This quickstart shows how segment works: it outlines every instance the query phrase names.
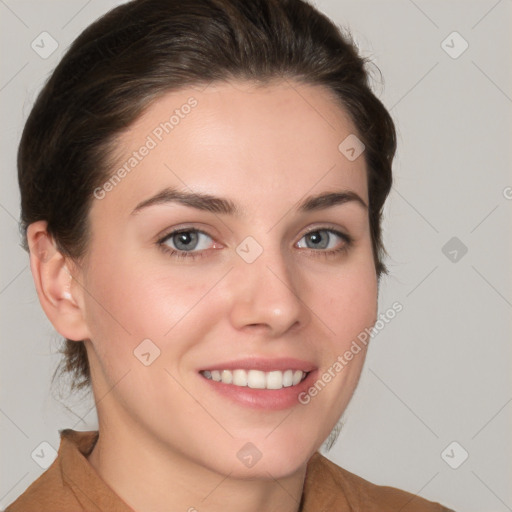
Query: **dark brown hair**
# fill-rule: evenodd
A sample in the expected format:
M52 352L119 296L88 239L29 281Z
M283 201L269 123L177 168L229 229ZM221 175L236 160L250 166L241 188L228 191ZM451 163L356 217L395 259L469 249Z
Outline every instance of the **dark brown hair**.
M21 194L21 228L26 249L26 230L29 223L46 219L49 231L62 253L77 261L86 253L89 234L88 216L94 189L104 183L111 173L117 139L145 110L155 99L172 90L219 81L242 79L262 83L281 78L326 87L348 112L365 146L364 156L367 166L371 237L377 277L388 272L381 258L385 253L381 238L381 218L383 205L392 185L392 162L396 147L395 127L389 113L371 90L365 59L361 58L349 36L340 31L329 19L303 0L134 0L113 9L86 28L72 44L39 94L25 125L18 152L18 171ZM84 342L65 340L61 372L69 372L73 378L71 389L79 389L90 385L89 367Z

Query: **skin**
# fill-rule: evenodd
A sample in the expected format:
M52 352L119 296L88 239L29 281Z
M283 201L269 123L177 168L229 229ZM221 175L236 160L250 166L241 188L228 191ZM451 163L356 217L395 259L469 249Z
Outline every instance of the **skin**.
M170 114L194 96L198 103L129 174L100 200L94 200L90 212L91 237L87 255L78 265L55 250L43 221L29 226L32 271L43 308L57 330L68 339L85 340L99 419L100 438L88 461L119 496L136 511L182 510L298 511L308 458L320 447L344 411L356 387L365 358L365 348L308 404L281 410L252 409L218 395L197 371L215 363L248 357L294 357L315 363L320 377L350 345L360 332L376 323L377 285L367 210L354 200L312 212L297 212L296 204L309 196L341 190L355 192L368 204L366 168L363 156L351 162L338 151L338 144L357 130L326 89L294 82L277 82L261 86L238 82L211 85L204 90L189 88L167 94L155 102L119 139L118 163L122 164ZM134 207L168 187L228 198L244 212L240 217L203 211L177 203L154 204L133 214ZM172 256L157 243L162 236L181 227L194 227L207 233L199 247L203 257L180 259ZM352 236L352 244L321 230L329 240L329 249L308 248L305 233L313 228L337 230ZM147 367L134 356L134 349L148 337L160 349L160 356ZM249 235L264 249L261 255L250 265L236 253L236 247ZM253 443L263 456L252 468L244 466L236 454L247 441ZM347 249L327 256L324 252L343 247Z

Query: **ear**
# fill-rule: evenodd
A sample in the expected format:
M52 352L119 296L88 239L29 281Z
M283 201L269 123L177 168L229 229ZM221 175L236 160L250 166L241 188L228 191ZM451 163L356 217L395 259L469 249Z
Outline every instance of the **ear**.
M47 221L38 221L29 225L27 231L27 237L30 253L30 266L40 303L49 320L58 332L67 339L78 341L84 340L90 337L85 318L83 307L82 290L74 281L71 271L77 273L77 266L57 249L55 242L47 230Z

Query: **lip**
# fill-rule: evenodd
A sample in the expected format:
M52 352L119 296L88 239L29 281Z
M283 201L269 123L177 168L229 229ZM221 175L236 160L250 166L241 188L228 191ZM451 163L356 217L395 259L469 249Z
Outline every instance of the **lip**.
M232 370L241 369L248 370L253 369L268 372L276 370L283 371L290 369L295 370L301 370L305 372L310 372L318 368L312 363L294 358L277 358L273 359L261 358L245 358L243 359L216 364L199 369L198 371L215 370Z
M297 396L306 391L315 381L318 368L311 363L293 358L267 359L259 359L250 358L218 364L214 364L198 371L199 378L213 391L230 402L246 408L271 411L282 410L301 405ZM306 377L296 386L284 387L278 390L256 389L218 382L205 377L199 372L207 370L224 370L242 369L246 370L255 369L267 372L277 370L284 371L288 369L307 371Z

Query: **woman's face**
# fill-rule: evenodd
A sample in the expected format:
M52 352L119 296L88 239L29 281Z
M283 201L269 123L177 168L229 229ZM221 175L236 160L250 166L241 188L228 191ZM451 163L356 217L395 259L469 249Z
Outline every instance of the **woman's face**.
M97 190L90 213L91 237L87 256L75 279L73 292L80 295L90 340L86 341L101 429L116 430L121 438L135 437L140 446L232 476L281 477L301 468L327 437L353 395L365 357L364 348L341 366L339 362L359 333L375 323L377 310L377 284L369 226L367 182L364 154L354 160L354 127L324 88L287 82L259 86L240 82L211 85L203 90L192 88L170 93L156 101L121 137L113 179ZM317 392L307 392L318 380Z

